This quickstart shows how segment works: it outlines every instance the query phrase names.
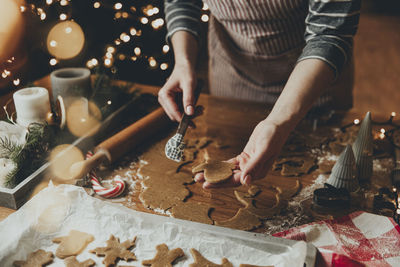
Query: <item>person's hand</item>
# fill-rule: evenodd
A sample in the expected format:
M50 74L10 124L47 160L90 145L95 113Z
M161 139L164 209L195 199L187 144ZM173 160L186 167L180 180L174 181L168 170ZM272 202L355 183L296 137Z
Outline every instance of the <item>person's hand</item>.
M196 87L196 77L193 68L184 65L176 64L171 75L165 84L160 90L158 94L158 100L161 105L164 109L166 113L171 120L179 122L182 117L182 107L187 115L194 115L195 111L194 98L194 91Z
M291 130L284 126L278 125L271 121L267 119L262 121L256 126L247 143L242 153L234 158L230 159L229 162L231 162L238 166L238 169L234 170L232 176L228 181L218 184L213 184L204 181L203 187L204 188L236 186L243 184L249 185L253 180L264 178L271 167L275 159L280 152ZM204 173L199 173L195 175L195 182L203 182L204 180Z

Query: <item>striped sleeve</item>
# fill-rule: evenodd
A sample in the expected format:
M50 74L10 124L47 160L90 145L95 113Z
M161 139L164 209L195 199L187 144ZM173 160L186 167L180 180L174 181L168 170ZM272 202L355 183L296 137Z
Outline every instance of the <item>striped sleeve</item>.
M180 31L186 31L191 33L198 39L200 35L200 21L202 2L201 0L164 0L165 16L165 20L166 18L168 32L166 38L168 43L170 43L170 39L175 32Z
M309 11L305 21L306 25L305 38L306 44L298 61L310 58L314 58L322 60L328 64L334 70L336 79L337 78L346 62L351 58L353 43L353 37L356 33L358 26L361 4L361 0L309 0Z

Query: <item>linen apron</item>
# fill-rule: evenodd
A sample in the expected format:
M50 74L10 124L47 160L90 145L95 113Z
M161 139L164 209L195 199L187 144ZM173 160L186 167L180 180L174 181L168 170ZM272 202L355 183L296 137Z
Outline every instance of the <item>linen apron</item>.
M308 0L203 0L209 7L211 12L208 35L209 63L209 81L210 93L217 96L262 102L271 105L275 103L287 81L300 55L305 44L304 38L305 20L308 10ZM344 68L342 73L331 87L329 86L313 106L339 110L352 108L352 95L354 66L351 60Z

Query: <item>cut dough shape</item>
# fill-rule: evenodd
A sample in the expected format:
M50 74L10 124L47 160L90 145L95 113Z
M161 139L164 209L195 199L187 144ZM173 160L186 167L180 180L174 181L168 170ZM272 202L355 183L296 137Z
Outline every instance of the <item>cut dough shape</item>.
M167 245L165 244L161 244L156 246L157 253L156 254L154 258L149 260L144 260L142 261L142 265L154 267L172 267L173 262L177 259L185 255L181 248L176 248L172 250L169 250Z
M59 258L63 259L70 256L75 256L79 254L85 249L88 244L94 240L93 236L89 234L75 230L71 230L68 235L69 236L58 237L53 239L54 244L55 243L59 243L60 244L57 249L55 255Z
M176 173L172 171L168 171L166 175L162 177L157 175L151 176L143 181L142 180L142 185L146 188L140 193L139 197L145 207L152 209L158 209L166 210L180 203L187 198L190 194L189 190L183 184L188 184L192 182L193 178L191 174L183 171Z
M224 181L228 179L232 176L232 170L235 169L235 165L232 163L230 163L222 161L207 161L194 167L193 167L192 171L193 173L197 173L203 171L204 171L204 177L207 182L212 183L218 183Z
M248 196L247 193L240 192L235 190L234 193L236 197L241 203L245 205L244 211L245 210L258 217L259 218L265 218L270 217L274 215L280 211L281 207L280 194L278 193L275 194L276 201L275 205L270 208L258 208L254 206L254 198Z
M108 238L110 239L106 241L107 247L99 247L89 251L99 256L105 256L103 262L107 267L115 265L118 259L122 259L126 261L132 260L136 260L136 257L134 253L129 250L135 245L136 237L133 238L132 241L128 240L120 244L120 240L112 235Z
M249 189L248 188L248 192L251 197L255 197L257 195L262 191L260 187L256 185L251 185Z
M196 159L198 152L198 150L194 149L185 149L183 153L183 157L182 160L186 162L189 161L194 161Z
M262 225L262 224L259 218L255 215L251 213L247 210L242 208L240 208L236 214L231 218L225 221L215 221L215 225L220 226L227 227L240 230L252 230Z
M191 248L190 251L194 259L194 263L189 264L189 267L233 267L233 265L225 258L222 259L222 263L220 264L216 264L208 260L201 255L200 252L193 248Z
M182 219L198 222L206 224L211 224L214 222L209 218L208 214L210 210L210 206L195 202L184 202L179 205L172 207L170 211L172 217Z
M281 173L282 176L299 176L303 174L307 174L315 165L316 167L315 161L314 159L306 158L304 158L299 160L292 158L294 159L289 159L287 162L282 164L282 168Z
M201 137L200 139L199 137L197 144L196 143L196 148L201 149L206 147L213 141L210 138L206 137Z
M283 190L279 187L276 187L276 189L279 193L282 200L287 200L294 196L299 190L301 186L300 181L298 180L296 180L296 183L294 187L287 189Z
M140 193L139 197L145 207L152 209L159 209L166 210L180 203L187 198L190 194L189 190L184 187L183 185L179 184L169 184L167 187L164 183L160 182L146 188ZM151 182L149 181L147 184Z
M30 253L25 261L14 261L13 264L14 266L23 267L37 267L44 266L52 262L54 257L54 256L52 252L47 252L41 249L37 250L37 251Z
M65 267L90 267L95 265L96 263L91 259L86 260L83 262L79 262L76 258L76 256L71 256L65 259L64 260Z

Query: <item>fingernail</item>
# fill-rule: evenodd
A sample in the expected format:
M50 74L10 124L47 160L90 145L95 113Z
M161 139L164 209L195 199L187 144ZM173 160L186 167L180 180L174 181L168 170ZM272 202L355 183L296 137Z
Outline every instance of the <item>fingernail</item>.
M250 175L246 175L246 177L244 179L244 183L245 185L249 185L251 181L251 176Z
M192 105L188 105L186 108L186 114L189 115L193 115L194 111L194 109Z

